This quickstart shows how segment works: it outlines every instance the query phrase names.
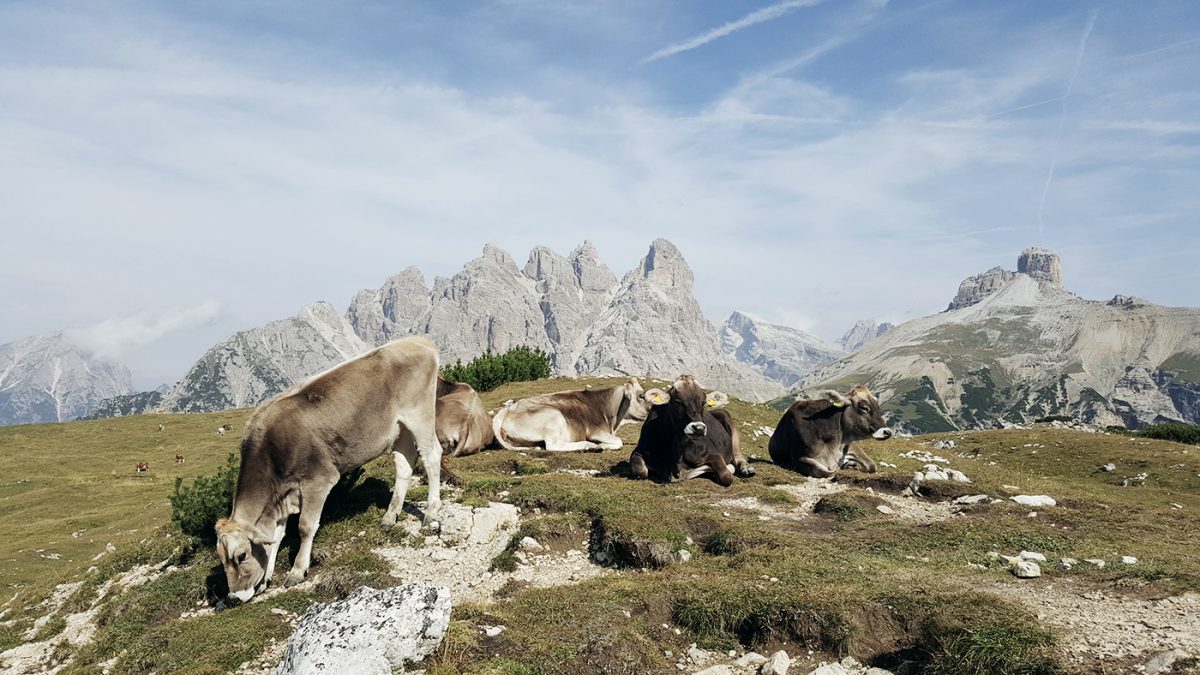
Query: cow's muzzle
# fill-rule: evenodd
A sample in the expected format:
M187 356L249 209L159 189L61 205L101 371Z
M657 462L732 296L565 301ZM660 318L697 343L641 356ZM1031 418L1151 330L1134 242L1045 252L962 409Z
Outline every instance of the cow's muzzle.
M707 432L707 426L702 422L692 422L685 426L684 431L685 435L692 438L697 438L705 436Z
M887 427L882 427L874 432L871 437L877 440L886 440L892 437L894 433L892 429Z

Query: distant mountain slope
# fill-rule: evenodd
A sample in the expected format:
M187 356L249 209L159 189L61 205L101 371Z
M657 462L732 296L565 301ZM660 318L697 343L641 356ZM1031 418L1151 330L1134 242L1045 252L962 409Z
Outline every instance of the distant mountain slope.
M785 386L792 386L805 374L820 366L843 357L847 354L842 350L798 329L772 324L742 312L734 311L718 331L722 351Z
M1049 415L1073 415L1092 422L1136 426L1171 420L1200 423L1200 309L1168 308L1120 295L1107 302L1085 300L1063 289L1059 256L1041 248L1023 251L1016 272L995 269L964 281L948 311L902 324L872 341L850 357L807 374L801 381L801 389L838 388L865 382L878 392L886 407L898 414L901 425L924 431L995 426L1003 421L1022 422Z
M132 390L131 375L125 366L92 356L78 347L61 331L0 345L0 425L65 421L85 415L103 399L128 393Z
M837 345L848 354L860 350L864 345L882 335L896 326L888 322L878 323L874 320L868 319L859 321L837 340Z
M654 241L640 264L619 282L587 241L564 257L542 246L533 249L523 269L504 251L492 244L451 278L437 278L429 288L418 268L410 267L390 278L378 289L361 290L352 300L343 319L325 302L308 306L299 316L238 333L210 349L162 399L168 409L199 411L251 405L370 347L407 335L427 334L437 343L442 361L467 360L487 351L500 352L521 344L549 351L557 374L629 374L671 377L693 371L706 385L760 401L784 393L785 386L720 350L716 327L706 320L692 293L692 272L677 247L662 239Z

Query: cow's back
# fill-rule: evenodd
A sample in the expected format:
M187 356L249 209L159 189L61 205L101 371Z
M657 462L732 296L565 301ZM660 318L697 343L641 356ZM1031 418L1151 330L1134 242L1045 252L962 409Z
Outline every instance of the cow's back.
M249 422L243 445L243 456L249 450L270 453L278 466L296 464L301 473L304 462L332 461L342 472L358 467L388 450L398 434L397 421L403 410L415 407L432 419L434 412L437 368L437 354L432 342L424 338L406 338L389 343L341 364L278 396L260 407Z
M781 418L768 443L768 448L771 458L777 465L792 466L809 452L812 441L824 436L840 436L840 428L835 417L829 414L836 410L829 401L823 399L795 401L788 409Z

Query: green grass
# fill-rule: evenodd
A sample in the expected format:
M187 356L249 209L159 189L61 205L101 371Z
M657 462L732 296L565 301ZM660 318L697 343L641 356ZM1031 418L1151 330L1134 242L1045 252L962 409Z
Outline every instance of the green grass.
M703 479L668 486L626 479L620 472L639 430L631 425L619 430L627 449L600 453L488 452L452 461L467 503L505 500L523 507L523 522L494 569L515 565L519 538L529 535L553 550L576 549L583 538L611 557L611 566L628 571L565 587L537 589L514 585L488 606L457 605L447 640L425 666L430 673L676 672L664 650L682 653L692 641L713 649L808 648L829 656L849 654L887 666L909 658L931 673L1051 673L1065 670L1057 651L1061 639L1027 609L985 592L985 584L1014 582L1000 570L972 571L965 563L987 563L987 551L1037 550L1051 559L1138 556L1138 566L1047 572L1066 584L1153 596L1200 590L1200 565L1190 535L1200 523L1200 464L1196 447L1134 436L1096 435L1047 428L943 434L863 444L874 459L900 465L871 476L850 470L839 477L849 490L824 497L812 518L763 520L717 505L718 500L753 498L775 510L796 508L795 498L774 486L805 480L766 461L766 437L754 439L750 429L777 423L777 410L734 400L730 407L759 474L726 489ZM214 472L237 447L238 431L219 437L214 429L226 420L240 430L249 410L213 415L144 416L102 421L0 429L0 579L14 624L0 627L0 648L19 644L55 583L84 582L42 629L42 638L61 630L67 613L88 609L105 581L136 565L166 561L179 567L142 586L111 594L98 605L98 631L66 672L95 673L98 664L115 658L113 672L225 672L254 657L291 630L271 607L301 613L309 603L342 597L359 586L400 584L372 548L421 544L377 527L393 482L391 461L376 460L329 505L315 544L317 582L225 612L180 621L180 613L213 603L223 592L223 578L210 546L194 547L170 525L169 495L177 472L188 480ZM900 491L921 463L898 455L944 437L959 446L943 453L975 482L931 487L938 500L982 492L1003 498L1012 484L1025 494L1049 494L1061 504L1029 519L1028 509L1009 502L968 508L962 517L917 526L878 513L874 493ZM505 385L483 396L490 409L511 398L618 380L562 379ZM296 545L294 531L285 542L277 570L284 571ZM495 639L479 635L480 622L509 628ZM1141 487L1120 488L1123 478L1144 472L1150 475ZM131 476L135 461L151 461L151 476ZM562 469L597 470L595 478L563 473ZM91 561L111 541L118 551ZM188 464L174 465L176 451L186 454ZM1119 467L1113 474L1098 469L1110 461Z

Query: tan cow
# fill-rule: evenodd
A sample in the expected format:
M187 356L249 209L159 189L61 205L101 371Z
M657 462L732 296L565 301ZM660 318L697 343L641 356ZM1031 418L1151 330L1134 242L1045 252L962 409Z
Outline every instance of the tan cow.
M511 450L526 450L540 447L550 451L611 450L622 448L622 440L614 434L620 424L645 421L652 405L651 398L665 399L665 392L659 389L644 390L636 378L631 378L622 385L602 389L559 392L523 399L496 413L492 425L497 441L505 448Z
M438 395L436 407L437 425L437 436L445 454L454 457L458 457L473 454L492 444L494 437L491 421L481 399L476 392L469 384L448 382L438 377Z
M248 424L241 446L241 465L231 516L217 523L217 552L226 573L230 598L244 602L269 581L288 517L299 513L300 548L283 585L292 586L304 580L310 564L312 545L326 498L340 476L391 450L396 464L396 480L392 498L382 520L383 528L394 526L418 460L424 465L429 485L425 525L434 525L440 506L440 448L435 434L435 403L438 366L436 347L424 336L394 341L339 365L279 395L260 406Z

